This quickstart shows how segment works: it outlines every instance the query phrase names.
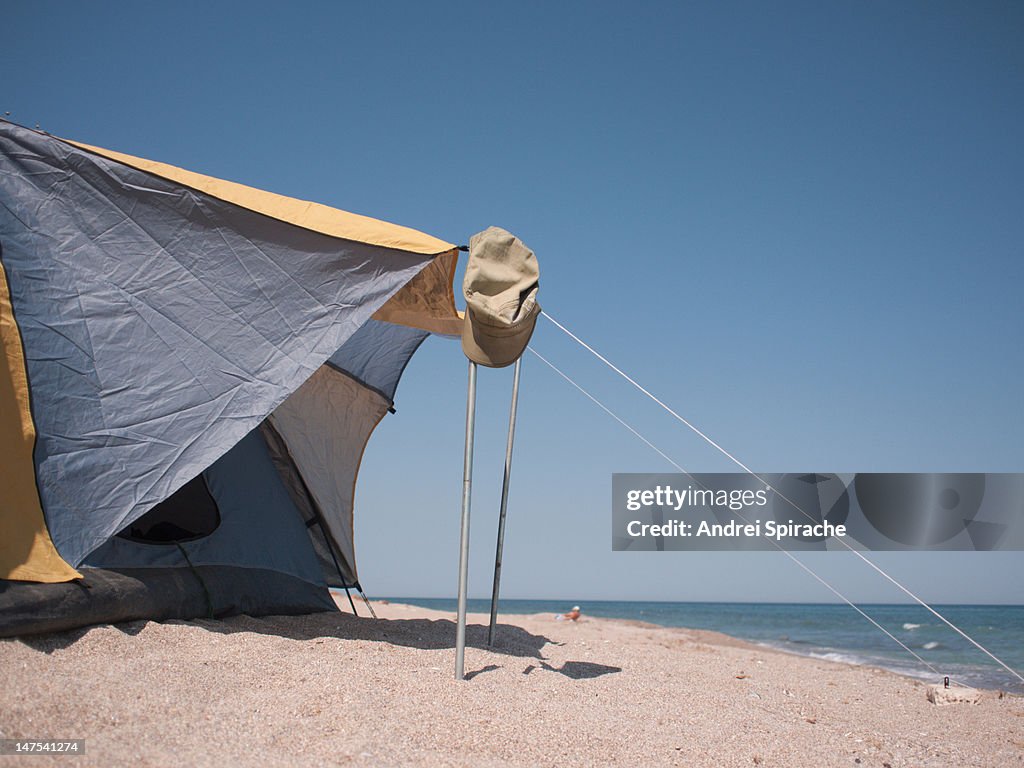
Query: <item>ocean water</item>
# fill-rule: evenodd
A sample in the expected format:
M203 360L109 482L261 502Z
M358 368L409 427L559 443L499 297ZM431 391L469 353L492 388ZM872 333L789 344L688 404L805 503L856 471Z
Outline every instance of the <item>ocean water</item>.
M585 616L638 620L668 627L685 627L715 631L796 654L879 667L930 682L941 682L944 675L961 684L1024 694L1024 684L921 606L881 604L858 607L937 670L928 669L849 606L837 604L731 603L608 601L501 600L499 615L507 614L561 613L579 603ZM934 608L1009 666L1024 675L1024 606L960 605L940 605ZM391 600L451 612L456 611L455 599L395 597ZM489 613L490 600L470 599L469 611Z

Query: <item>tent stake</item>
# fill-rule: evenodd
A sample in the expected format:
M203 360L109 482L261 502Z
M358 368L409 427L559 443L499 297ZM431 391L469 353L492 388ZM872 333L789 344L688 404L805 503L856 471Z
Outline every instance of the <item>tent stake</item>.
M488 646L493 646L496 626L502 564L503 546L511 470L520 378L521 357L515 361L505 462L499 515L495 561L488 636Z
M477 364L470 360L469 365L464 461L464 474L461 516L460 558L459 564L455 678L459 680L464 679L464 666L467 592L469 549L470 507L472 479L473 446L475 420Z

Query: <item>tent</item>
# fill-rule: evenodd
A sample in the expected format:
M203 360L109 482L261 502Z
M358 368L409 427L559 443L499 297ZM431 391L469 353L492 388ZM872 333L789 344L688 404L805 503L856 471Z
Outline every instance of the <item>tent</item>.
M0 547L0 635L59 629L100 621L230 614L298 613L334 608L327 586L360 588L353 538L353 502L360 458L373 429L390 409L402 371L429 334L456 335L462 324L451 290L458 248L415 230L67 140L0 120Z

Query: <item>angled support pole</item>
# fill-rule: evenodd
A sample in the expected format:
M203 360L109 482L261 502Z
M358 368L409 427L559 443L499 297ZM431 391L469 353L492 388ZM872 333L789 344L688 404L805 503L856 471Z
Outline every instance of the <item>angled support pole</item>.
M349 600L353 615L359 616L358 615L348 584L346 582L343 587Z
M477 364L470 360L469 367L465 440L463 492L462 498L457 620L455 676L457 680L464 680L464 667L469 549L470 517L476 400Z
M374 620L378 618L372 606L365 593L362 589L358 582L355 585L355 586L363 600L371 615ZM351 595L350 598L351 601Z
M487 646L493 646L496 626L500 587L505 527L509 492L517 409L521 367L521 357L516 359L513 380L505 461L500 506L494 571Z

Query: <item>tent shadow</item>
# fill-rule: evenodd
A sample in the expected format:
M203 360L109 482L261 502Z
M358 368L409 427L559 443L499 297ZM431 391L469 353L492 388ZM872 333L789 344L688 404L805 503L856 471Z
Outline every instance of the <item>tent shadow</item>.
M223 619L166 620L164 624L197 627L209 632L222 634L253 633L304 641L327 639L356 640L378 642L427 650L455 648L456 623L447 619L370 619L337 612L324 612L304 615L261 617L237 615ZM466 646L508 656L542 659L541 650L547 645L556 643L545 636L532 634L515 625L498 624L499 645L487 646L487 627L482 625L467 625ZM72 646L97 627L115 628L126 635L135 636L143 632L148 622L138 620L127 622L92 626L59 632L21 637L20 641L34 649L48 654Z
M113 628L125 635L135 636L141 632L146 624L146 620L134 620L111 624L90 625L67 630L45 633L17 636L5 639L16 640L37 651L48 654L69 648L88 634L90 630L98 628Z
M329 638L378 642L427 650L455 649L456 623L448 619L373 619L329 612L302 616L256 618L248 616L236 616L221 620L196 620L189 623L213 632L228 634L247 632L272 635L300 641ZM533 634L518 626L500 623L497 628L498 645L487 646L487 626L471 624L466 626L466 646L508 656L542 659L541 649L556 642L544 636Z

